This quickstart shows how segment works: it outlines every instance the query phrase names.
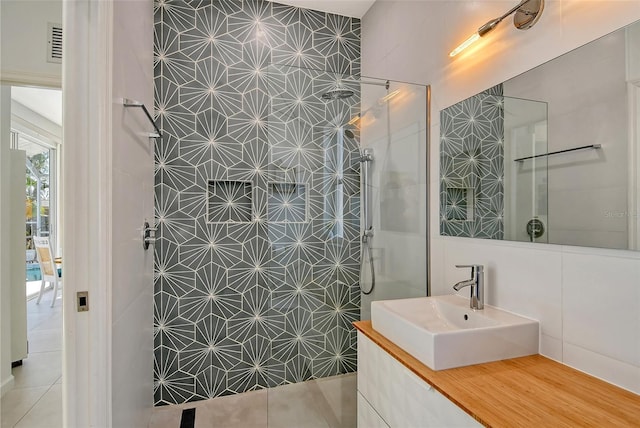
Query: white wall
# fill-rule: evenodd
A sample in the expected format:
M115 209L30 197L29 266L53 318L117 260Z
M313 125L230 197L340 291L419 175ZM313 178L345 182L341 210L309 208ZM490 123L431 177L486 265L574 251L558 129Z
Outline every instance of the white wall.
M114 427L134 426L142 427L147 425L153 404L153 247L144 252L141 241L141 229L144 219L154 223L154 165L153 144L147 136L153 129L141 109L124 109L121 98L129 98L143 102L148 108L153 109L153 8L151 0L138 1L118 1L114 3L113 77L112 94L113 98L112 123L112 275L112 423Z
M31 83L46 86L61 87L61 64L47 62L47 39L48 23L61 24L62 20L62 0L3 0L0 4L2 9L1 18L1 42L2 60L0 64L0 77L4 83L24 83L25 80Z
M9 204L10 208L10 244L11 260L9 268L10 272L11 300L11 358L12 362L21 361L28 356L27 321L27 303L24 283L25 279L24 268L26 264L26 256L24 246L26 233L22 230L25 223L25 213L24 208L26 201L24 186L25 178L26 151L11 149L11 172L11 186ZM7 204L7 198L2 202Z
M507 10L513 3L501 1L377 1L363 19L362 68L363 75L432 84L431 168L430 175L431 285L433 294L451 293L451 285L469 273L453 268L456 263L481 263L487 266L487 302L540 320L542 328L541 353L640 394L640 252L594 249L540 244L514 243L438 236L438 207L439 111L444 108L640 18L640 2L585 1L575 0L548 1L540 22L529 31L517 31L507 20L471 48L451 60L447 54L480 25Z
M144 252L142 245L142 224L145 218L153 220L153 146L148 137L152 127L140 109L124 109L122 97L136 99L149 106L153 106L153 6L151 0L87 1L65 1L64 22L67 34L63 92L64 113L64 219L65 279L64 300L74 303L77 291L89 291L89 311L77 312L73 303L64 305L64 324L63 401L65 426L82 426L147 427L153 403L153 249Z
M8 204L0 203L0 390L2 395L12 388L14 380L11 371L11 352L12 348L11 321L11 278L9 266L11 262L10 257L10 231L9 208ZM0 88L0 200L5 201L10 199L10 120L11 116L10 109L11 104L10 87L3 85Z

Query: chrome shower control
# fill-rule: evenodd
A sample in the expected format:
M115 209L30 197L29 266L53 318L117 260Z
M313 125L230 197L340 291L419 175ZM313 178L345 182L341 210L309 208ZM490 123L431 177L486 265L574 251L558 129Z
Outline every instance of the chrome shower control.
M143 225L142 232L143 250L147 250L151 244L155 245L155 233L158 229L155 227L151 227L149 223L145 220L144 224ZM154 236L152 237L150 232L154 232Z

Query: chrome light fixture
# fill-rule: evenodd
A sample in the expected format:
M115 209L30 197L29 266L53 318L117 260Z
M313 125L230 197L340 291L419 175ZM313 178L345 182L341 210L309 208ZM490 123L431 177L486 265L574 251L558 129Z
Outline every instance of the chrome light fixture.
M487 22L483 25L473 34L452 51L448 56L453 57L474 43L482 37L491 31L504 19L514 13L514 26L519 29L524 30L529 29L537 23L541 15L544 8L544 0L522 0L519 4L514 7L501 16Z

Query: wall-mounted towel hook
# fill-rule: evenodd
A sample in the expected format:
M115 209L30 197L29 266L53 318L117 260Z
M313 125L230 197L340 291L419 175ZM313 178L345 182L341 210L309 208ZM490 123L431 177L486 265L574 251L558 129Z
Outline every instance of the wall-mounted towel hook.
M149 136L151 138L162 138L162 134L150 113L144 104L138 101L126 98L124 98L123 103L124 107L134 107L141 108L155 129L155 133L150 133Z

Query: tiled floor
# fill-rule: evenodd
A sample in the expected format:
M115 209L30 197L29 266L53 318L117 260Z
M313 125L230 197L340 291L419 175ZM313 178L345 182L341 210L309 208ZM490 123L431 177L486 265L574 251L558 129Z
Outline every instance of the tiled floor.
M32 428L44 427L49 428L62 427L61 359L62 345L62 304L59 298L54 308L49 308L53 291L48 291L43 297L40 305L35 305L35 299L28 301L27 305L29 356L23 361L23 365L13 369L15 384L14 388L3 396L0 404L1 414L1 427Z
M150 428L179 428L183 409L196 408L195 427L250 428L356 428L356 373L314 380L302 383L287 385L267 390L261 390L180 405L156 407L153 412Z
M157 407L153 412L150 428L179 428L183 409L196 407L195 427L246 428L351 428L356 426L356 374L349 374L278 387L268 390L262 390L181 405ZM1 428L53 428L62 427L61 377L62 323L62 307L60 298L54 308L50 308L51 290L43 298L40 305L35 305L35 299L28 301L28 331L30 354L21 367L14 368L15 387L3 397L0 405Z

